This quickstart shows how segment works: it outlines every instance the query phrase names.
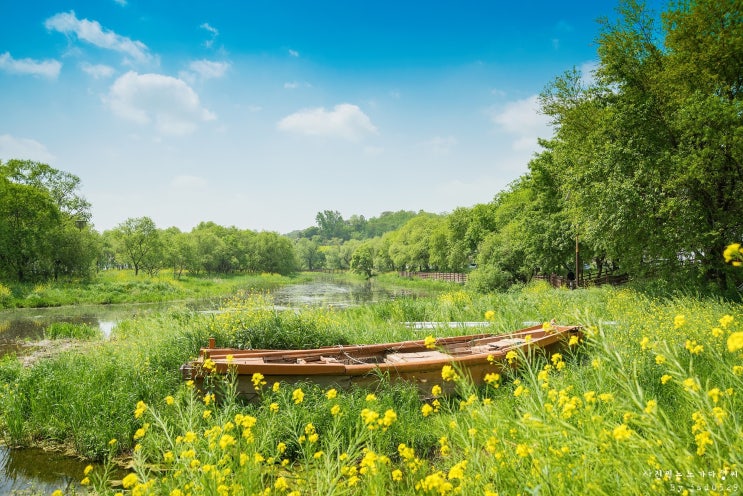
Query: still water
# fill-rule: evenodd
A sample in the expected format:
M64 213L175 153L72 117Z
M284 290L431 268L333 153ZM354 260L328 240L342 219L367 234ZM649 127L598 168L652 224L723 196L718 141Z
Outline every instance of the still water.
M0 310L0 357L9 353L24 354L34 342L43 339L45 327L55 322L85 323L100 329L105 337L109 337L117 322L140 314L162 311L173 305L184 305L179 303L104 305L90 305L53 308ZM55 490L75 486L83 477L83 471L87 464L76 459L36 449L10 450L0 445L0 495L25 495L31 492L49 494ZM270 294L276 307L329 306L339 308L382 301L409 294L409 290L393 290L380 288L372 283L360 284L345 284L318 281L310 283L285 286L273 290ZM211 312L219 311L220 300L189 302L185 306L198 311Z

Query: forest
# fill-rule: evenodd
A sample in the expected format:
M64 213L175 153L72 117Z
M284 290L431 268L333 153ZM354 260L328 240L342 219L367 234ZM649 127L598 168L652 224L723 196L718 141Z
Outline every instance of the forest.
M616 22L604 21L597 46L599 62L590 75L571 68L548 84L540 96L541 111L550 117L554 132L528 164L528 171L487 203L458 208L446 214L400 211L369 218L356 214L345 220L338 211L328 210L316 214L317 225L293 233L257 232L203 221L189 232L159 227L148 217L126 219L113 229L99 233L91 223L91 205L81 195L79 177L46 164L20 159L0 162L0 281L13 282L92 278L97 271L124 266L148 274L171 269L176 276L248 272L292 273L301 270L350 269L370 277L379 272L402 270L470 272L469 284L482 291L501 289L530 280L536 274L614 271L654 284L737 295L742 277L720 257L726 246L743 238L743 25L739 1L699 2L655 16L636 2L623 2Z

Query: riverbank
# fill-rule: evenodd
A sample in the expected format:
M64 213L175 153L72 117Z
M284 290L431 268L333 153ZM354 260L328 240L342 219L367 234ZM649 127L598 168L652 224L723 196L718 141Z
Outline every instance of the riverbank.
M0 399L3 436L11 445L28 445L43 439L69 444L79 453L97 460L130 454L132 469L123 480L126 491L147 489L153 495L189 489L194 494L219 494L218 488L250 494L266 490L322 494L485 494L539 491L566 494L664 493L691 482L664 474L715 472L714 484L737 483L743 478L743 441L739 434L743 404L743 361L736 341L743 331L743 315L740 304L686 297L659 300L627 289L602 288L569 292L534 284L517 292L482 295L455 289L428 297L405 297L342 309L323 307L281 311L267 310L260 296L232 299L222 313L205 315L178 308L121 322L108 342L93 343L83 353L73 350L25 368L7 359L0 362L0 374L6 386ZM420 338L421 333L402 324L407 321L481 321L487 311L494 333L522 327L524 321L557 321L584 324L588 338L551 363L536 358L514 375L505 375L479 391L461 381L459 396L423 404L408 387L386 387L373 391L334 392L308 387L299 390L265 385L260 405L244 405L227 394L219 405L181 382L177 368L214 336L219 346L232 346L249 338L255 348L280 335L289 343L307 339L317 346L339 340L357 343ZM85 477L97 492L114 494L101 466ZM452 333L449 328L424 333Z
M231 294L239 290L268 290L284 285L293 284L312 279L312 274L299 274L291 277L274 274L241 274L217 277L203 276L184 276L176 279L168 271L156 276L141 274L135 276L132 270L110 270L100 272L90 281L64 281L35 284L12 284L8 286L10 295L0 299L0 308L27 308L54 307L68 305L138 303L149 303L194 300L219 297Z

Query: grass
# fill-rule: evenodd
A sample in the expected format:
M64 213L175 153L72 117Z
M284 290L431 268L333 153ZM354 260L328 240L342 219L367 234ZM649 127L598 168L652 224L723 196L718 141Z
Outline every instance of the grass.
M456 289L428 297L411 297L341 310L317 308L279 312L267 309L260 297L233 302L225 313L207 316L180 309L123 322L114 331L113 340L88 342L83 350L54 357L25 370L9 359L0 362L0 375L5 385L0 398L0 426L7 442L23 446L49 438L105 463L89 472L83 481L100 494L361 494L659 494L707 491L711 494L735 494L743 485L743 357L737 343L743 340L743 315L740 304L690 296L656 298L628 289L601 288L569 292L537 283L510 293L479 295ZM522 366L511 375L478 390L464 380L457 384L460 394L423 405L411 386L388 384L375 390L329 391L310 386L262 385L261 403L245 405L234 394L231 380L213 382L220 403L181 382L177 368L212 336L231 344L296 344L305 335L315 346L339 339L360 343L449 334L468 330L437 329L420 332L403 325L408 321L480 321L487 310L495 312L490 328L496 332L523 327L525 320L584 324L587 339L549 361L540 356L519 356ZM131 456L129 474L116 482L107 470L119 456Z
M240 290L266 290L306 280L308 276L301 275L289 277L272 274L243 274L217 277L205 276L186 276L176 279L167 271L153 277L142 274L135 276L133 270L110 270L99 272L91 281L69 281L49 282L41 284L17 284L0 285L0 308L50 307L67 305L159 302L203 299L219 297Z

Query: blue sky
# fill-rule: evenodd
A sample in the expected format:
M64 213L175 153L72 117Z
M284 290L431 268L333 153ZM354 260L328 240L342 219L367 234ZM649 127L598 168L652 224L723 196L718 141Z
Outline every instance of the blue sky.
M441 213L486 202L527 170L528 159L538 150L535 139L552 133L544 117L536 112L536 97L553 78L572 67L589 68L596 62L597 17L614 15L615 1L498 1L424 2L292 1L272 0L228 1L56 0L27 3L3 1L0 11L0 160L20 158L40 161L80 176L83 195L92 203L94 227L103 232L130 217L150 216L161 229L172 225L188 231L201 221L284 233L314 225L317 211L338 209L346 219L355 213L369 217L401 209Z

